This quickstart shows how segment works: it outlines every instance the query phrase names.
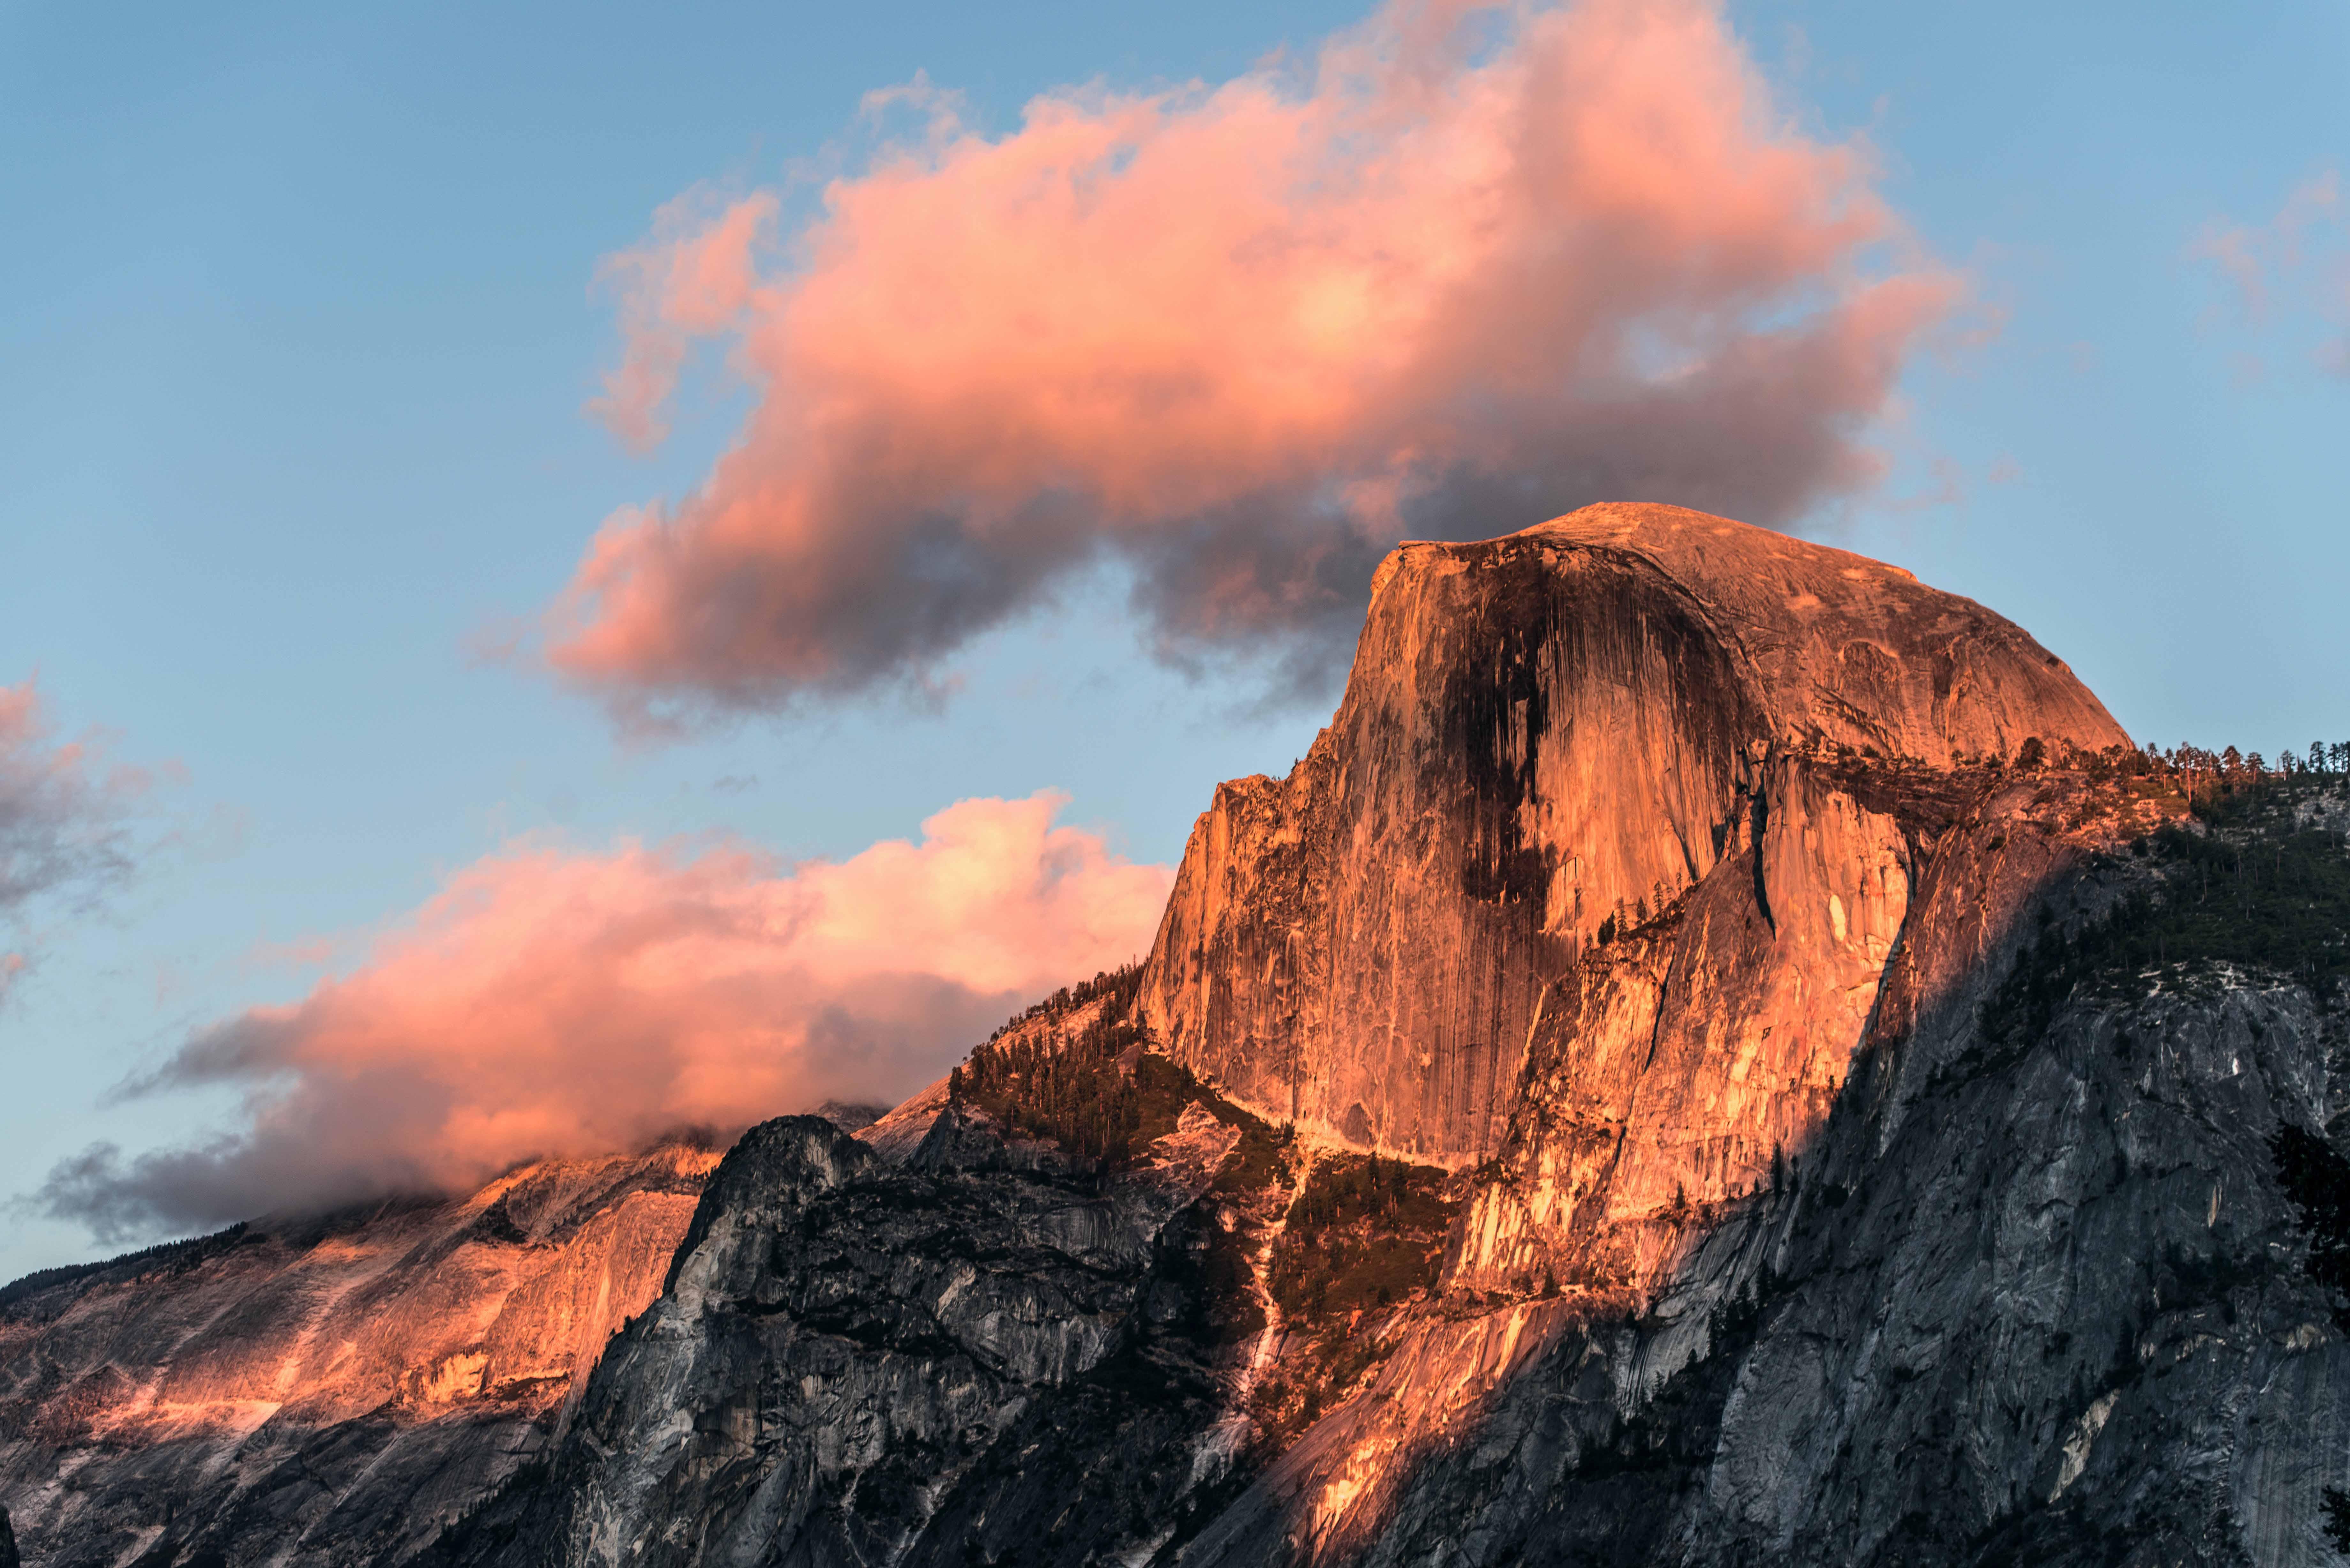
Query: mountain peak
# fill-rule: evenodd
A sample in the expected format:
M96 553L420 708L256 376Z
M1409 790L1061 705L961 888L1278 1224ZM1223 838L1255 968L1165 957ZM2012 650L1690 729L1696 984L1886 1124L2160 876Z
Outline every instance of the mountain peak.
M1274 1120L1301 1120L1343 1140L1458 1167L1494 1150L1544 1002L1592 947L1708 886L1746 899L1796 992L1851 1000L1852 1018L1789 1014L1776 1024L1853 1044L1886 954L1864 944L1891 941L1917 857L1903 826L1814 780L1822 768L1950 769L2025 753L2125 746L2128 738L2061 661L2003 617L1866 557L1701 513L1659 505L1604 504L1482 543L1401 545L1381 567L1345 696L1334 721L1288 777L1227 784L1193 832L1142 984L1143 1012L1177 1058Z
M1229 782L1197 824L1150 957L1024 1012L941 1084L848 1137L855 1106L754 1127L709 1176L708 1150L525 1168L464 1201L388 1208L361 1230L253 1228L0 1298L0 1483L41 1563L215 1562L272 1551L344 1568L1017 1563L1229 1568L1416 1562L2088 1563L2136 1541L2138 1561L2319 1561L2340 1509L2345 1157L2323 1129L2340 1121L2344 786L2340 772L2211 770L2138 753L2058 659L2002 617L1861 556L1672 507L1603 506L1482 544L1402 545L1382 568L1343 705L1289 776Z
M1563 563L1572 554L1607 555L1657 573L1661 589L1682 596L1717 638L1733 649L1783 744L1825 741L1947 766L1960 757L2010 755L2032 736L2095 752L2129 742L2126 733L2064 663L2013 623L1970 599L1928 587L1904 568L1804 539L1679 506L1609 502L1590 506L1499 539L1458 545L1409 542L1392 553L1375 576L1375 602L1397 580L1424 572L1480 574L1530 546Z

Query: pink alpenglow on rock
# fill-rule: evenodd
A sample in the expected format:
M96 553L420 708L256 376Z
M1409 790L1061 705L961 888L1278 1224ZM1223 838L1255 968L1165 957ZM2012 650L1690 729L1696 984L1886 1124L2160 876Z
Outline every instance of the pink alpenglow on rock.
M112 1562L126 1542L152 1538L164 1521L263 1551L197 1560L408 1563L452 1520L537 1455L557 1431L615 1332L654 1301L718 1153L673 1142L635 1156L537 1162L508 1171L472 1194L431 1203L396 1202L321 1217L278 1216L192 1242L18 1281L0 1295L0 1358L12 1419L0 1431L0 1487L39 1563Z
M1517 9L1399 0L1304 62L1274 62L1226 83L1132 95L1084 88L1036 98L1017 130L991 139L921 83L896 94L931 110L928 136L827 187L822 213L764 268L780 205L759 192L697 223L690 201L666 211L647 245L617 260L628 346L597 408L626 440L650 442L692 340L721 337L759 399L737 441L692 494L611 516L548 619L551 661L638 722L927 678L963 641L1035 603L1057 576L1110 556L1134 571L1137 602L1162 653L1270 652L1298 680L1336 673L1380 555L1401 536L1482 537L1609 495L1667 497L1778 525L1874 482L1879 464L1862 439L1910 351L1956 305L1960 281L1917 251L1874 189L1866 149L1803 134L1780 109L1715 6L1691 0Z
M1346 695L1331 724L1288 776L1227 782L1193 830L1141 988L1141 1012L1173 1054L1269 1116L1423 1160L1475 1165L1502 1148L1527 1062L1555 1037L1583 1052L1576 1093L1638 1103L1674 1154L1649 1172L1607 1156L1618 1189L1711 1191L1805 1137L1859 1041L1925 859L1882 809L1830 783L1821 759L1850 753L1891 772L2020 753L2029 740L2098 752L2129 739L2067 667L2010 621L1894 566L1723 518L1663 506L1602 504L1483 544L1405 544L1382 566ZM1652 918L1705 960L1715 991L1682 1039L1658 998L1584 959ZM1715 1166L1675 1162L1687 1127L1701 1127ZM1614 1102L1601 1120L1619 1128L1632 1113Z

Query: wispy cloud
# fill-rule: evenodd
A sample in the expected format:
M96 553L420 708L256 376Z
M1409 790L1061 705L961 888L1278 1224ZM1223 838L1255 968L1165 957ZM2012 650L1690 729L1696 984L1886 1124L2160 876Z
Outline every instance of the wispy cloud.
M785 237L775 195L671 205L644 245L614 261L627 346L597 409L627 441L652 442L691 342L719 338L758 400L738 440L693 494L610 517L547 622L551 661L638 726L893 685L923 689L965 640L1037 604L1061 576L1107 557L1132 570L1139 618L1162 657L1249 654L1305 686L1326 680L1349 644L1377 559L1399 536L1493 535L1602 497L1670 500L1780 525L1876 483L1883 466L1866 439L1908 357L1961 293L1876 193L1867 149L1805 134L1773 99L1716 6L1700 0L1588 0L1559 9L1398 0L1302 67L1139 96L1091 88L1045 94L1001 138L972 131L926 83L901 93L928 116L924 134L825 188L822 215Z
M2317 367L2332 374L2350 376L2350 225L2345 222L2340 176L2327 169L2294 188L2270 219L2250 223L2223 219L2207 223L2189 244L2189 254L2209 265L2223 286L2237 326L2254 334L2283 333L2293 352L2305 353ZM2231 378L2240 387L2265 381L2268 365L2261 355L2238 350L2230 356Z
M29 966L28 947L36 917L46 907L68 912L84 911L129 875L134 864L127 816L155 783L152 772L114 760L109 734L94 730L68 740L59 740L34 680L0 689L0 1001Z
M103 1145L58 1165L31 1204L111 1238L214 1225L278 1208L329 1205L397 1190L460 1189L527 1157L627 1149L688 1125L724 1131L833 1098L894 1100L937 1075L1024 1002L1147 949L1171 879L1168 868L1121 860L1095 835L1053 823L1064 801L1049 793L1023 800L968 799L929 818L920 842L882 842L847 860L784 867L739 844L693 853L627 845L598 855L522 843L458 872L432 901L380 937L365 964L289 1005L255 1008L199 1033L125 1096L224 1085L244 1094L244 1125L206 1143L126 1158Z

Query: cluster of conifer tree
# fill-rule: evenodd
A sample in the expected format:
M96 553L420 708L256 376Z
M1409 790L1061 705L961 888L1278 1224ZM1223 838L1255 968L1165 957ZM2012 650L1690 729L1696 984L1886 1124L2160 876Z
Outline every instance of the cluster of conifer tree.
M1343 1157L1320 1162L1292 1201L1268 1282L1276 1301L1288 1314L1311 1316L1387 1305L1434 1282L1454 1208L1443 1196L1444 1172L1373 1155L1366 1158Z
M2259 752L2245 753L2231 745L2216 752L2190 744L2169 748L2119 745L2095 752L2067 746L2060 752L2033 736L2022 743L2009 765L2024 772L2055 766L2083 772L2096 783L2117 777L2158 779L2174 784L2193 805L2227 797L2240 790L2283 782L2309 784L2336 784L2350 776L2350 742L2312 742L2306 753L2297 753L2288 747L2272 764Z
M2188 744L2168 750L2149 747L2138 753L2150 770L2178 782L2192 805L2222 800L2241 791L2282 784L2308 785L2337 782L2350 775L2350 743L2317 741L2300 755L2288 747L2272 766L2257 752L2243 753L2231 745L2217 753Z
M1393 1216L1403 1203L1414 1195L1413 1168L1401 1159L1384 1159L1375 1152L1357 1162L1351 1160L1325 1162L1294 1199L1289 1214L1289 1224L1317 1231L1363 1220Z
M2281 973L2309 985L2322 1005L2335 1005L2350 994L2350 862L2343 836L2299 809L2309 794L2340 786L2350 748L2316 746L2310 760L2285 753L2288 766L2271 770L2230 749L2217 754L2186 747L2159 758L2180 774L2203 830L2168 826L2134 847L2159 871L2155 885L2127 896L2102 918L2071 931L2052 926L2042 934L1982 1012L1987 1035L2019 1040L2036 1036L2085 980L2136 981L2179 964L2218 961Z
M1099 971L1093 977L1072 987L1063 987L998 1027L990 1036L991 1044L1035 1019L1065 1017L1104 997L1109 998L1108 1015L1128 1012L1139 991L1142 969L1139 961L1114 971Z
M132 1271L148 1272L165 1268L177 1271L192 1267L231 1247L248 1241L258 1242L264 1238L252 1234L249 1221L237 1221L225 1229L197 1237L166 1241L107 1259L66 1264L33 1272L0 1286L0 1309L60 1283L107 1271Z
M1050 1139L1068 1154L1108 1170L1130 1164L1144 1147L1171 1129L1183 1104L1201 1091L1190 1072L1149 1052L1149 1032L1128 1016L1139 978L1139 966L1130 966L1059 992L998 1031L950 1075L949 1096L956 1104L974 1106L1015 1131ZM1022 1029L1021 1024L1068 1016L1106 997L1108 1002L1093 1020L1074 1032L1052 1027Z

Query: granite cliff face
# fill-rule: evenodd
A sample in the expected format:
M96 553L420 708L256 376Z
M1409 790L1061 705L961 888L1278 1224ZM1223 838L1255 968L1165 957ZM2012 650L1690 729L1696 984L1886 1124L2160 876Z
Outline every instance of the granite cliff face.
M266 1220L118 1263L22 1281L0 1297L0 1485L27 1560L37 1565L399 1562L413 1557L553 1438L569 1399L615 1330L654 1298L716 1154L676 1146L634 1158L546 1162L514 1172L461 1201L412 1203L316 1220Z
M1993 614L1861 558L1668 507L1603 507L1480 545L1406 545L1385 566L1339 714L1289 776L1225 784L1194 832L1153 953L1015 1019L945 1082L852 1137L814 1117L754 1128L708 1180L661 1277L585 1384L431 1539L310 1531L303 1562L579 1565L1149 1564L2327 1563L2350 1548L2350 1165L2330 1132L2350 1104L2350 778L2182 770L2138 753L2058 660ZM22 1527L70 1463L33 1454L6 1473Z
M1819 760L1849 753L1935 771L2019 750L2027 739L2099 751L2127 738L2058 660L1999 616L1865 558L1706 515L1658 506L1602 506L1481 545L1404 545L1381 567L1347 694L1333 722L1287 779L1226 784L1193 833L1145 979L1143 1011L1171 1054L1263 1113L1442 1165L1475 1162L1499 1148L1535 1033L1602 935L1742 878L1788 992L1742 1000L1780 1046L1738 1079L1835 1076L1904 914L1915 850L1892 818L1824 780ZM1798 1040L1820 1060L1787 1055Z

